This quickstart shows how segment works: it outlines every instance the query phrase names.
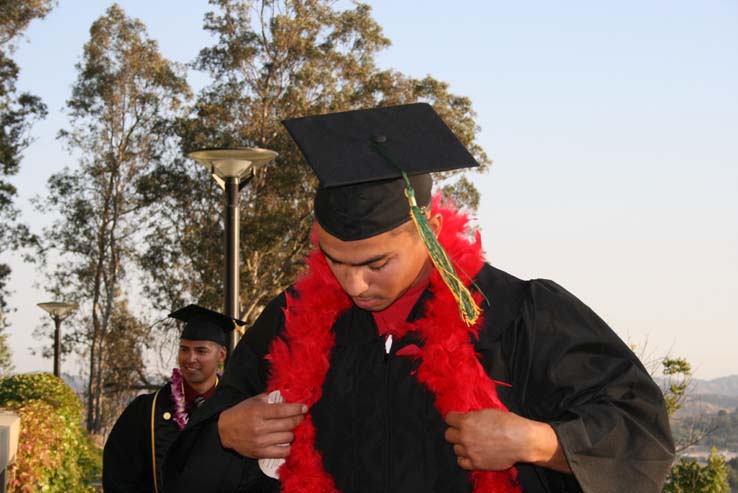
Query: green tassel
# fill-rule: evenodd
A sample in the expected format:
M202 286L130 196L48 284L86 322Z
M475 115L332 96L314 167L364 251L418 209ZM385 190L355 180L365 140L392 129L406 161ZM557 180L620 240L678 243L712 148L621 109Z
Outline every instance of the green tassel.
M471 294L459 278L446 252L438 241L429 224L424 213L418 206L415 198L413 189L406 174L401 172L406 183L406 194L410 207L411 216L422 239L432 261L438 272L456 300L462 320L470 327L477 321L480 311Z
M407 174L398 166L394 162L376 142L371 142L374 147L387 161L398 169L401 173L406 185L405 192L410 208L410 214L435 267L456 300L460 315L463 321L469 326L473 325L478 319L480 311L470 292L458 276L445 250L439 243L428 222L425 214L417 204L415 197L415 192L409 181Z

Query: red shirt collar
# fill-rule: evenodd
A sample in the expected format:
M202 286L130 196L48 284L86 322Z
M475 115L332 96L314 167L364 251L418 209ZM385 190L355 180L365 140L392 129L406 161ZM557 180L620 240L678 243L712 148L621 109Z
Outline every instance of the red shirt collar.
M385 309L380 311L372 312L376 324L380 335L384 335L395 332L397 328L405 323L410 312L422 294L428 286L430 278L428 278L411 287L401 296Z
M216 376L216 383L212 387L202 394L198 394L196 390L189 385L184 379L182 380L184 389L185 403L186 410L196 406L196 400L202 399L204 401L211 397L215 391L218 381Z

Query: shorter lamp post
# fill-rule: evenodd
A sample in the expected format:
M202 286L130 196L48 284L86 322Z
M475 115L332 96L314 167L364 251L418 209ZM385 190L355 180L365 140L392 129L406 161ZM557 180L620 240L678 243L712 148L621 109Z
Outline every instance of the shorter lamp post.
M50 314L55 323L54 344L54 376L61 377L60 365L61 351L61 322L69 316L72 312L78 308L78 303L51 302L36 304L41 308Z
M198 150L188 153L187 156L199 162L209 170L218 184L225 192L224 226L225 234L225 263L224 267L225 315L235 318L240 318L239 287L239 192L250 180L253 176L256 168L266 165L277 157L277 153L268 149L254 148L212 148ZM229 357L238 341L235 329L229 333L227 340L227 349Z

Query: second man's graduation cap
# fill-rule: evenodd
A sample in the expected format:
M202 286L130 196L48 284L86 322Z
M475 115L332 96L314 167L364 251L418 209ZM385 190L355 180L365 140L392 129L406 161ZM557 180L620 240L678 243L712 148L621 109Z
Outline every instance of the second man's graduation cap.
M226 345L226 334L238 327L245 325L245 322L208 309L194 304L192 304L170 313L169 317L185 322L185 326L180 337L181 339L194 340L208 340L224 346Z
M412 219L415 223L436 268L457 300L462 318L470 325L476 321L479 311L468 290L459 279L448 257L430 229L422 209L430 203L432 183L430 173L477 166L477 162L429 104L421 103L405 105L384 107L289 119L283 122L317 176L319 181L314 210L316 220L326 232L344 241L362 240L391 230Z

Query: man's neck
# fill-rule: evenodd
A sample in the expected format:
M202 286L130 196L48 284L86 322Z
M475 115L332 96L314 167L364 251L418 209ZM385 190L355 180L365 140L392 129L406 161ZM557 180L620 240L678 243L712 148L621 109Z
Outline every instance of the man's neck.
M398 331L403 325L418 300L429 283L429 278L427 277L423 280L414 284L402 295L388 307L381 311L372 313L380 335L392 334L396 336L400 335Z
M205 394L209 390L216 384L217 375L213 374L210 378L203 382L194 384L190 382L186 383L199 395Z

